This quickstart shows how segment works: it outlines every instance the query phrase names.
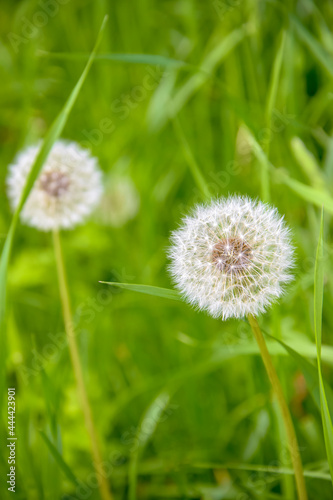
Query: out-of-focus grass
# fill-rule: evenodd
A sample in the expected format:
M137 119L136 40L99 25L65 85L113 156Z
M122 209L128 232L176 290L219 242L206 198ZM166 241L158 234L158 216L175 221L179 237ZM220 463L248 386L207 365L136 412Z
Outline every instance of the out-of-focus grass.
M332 261L330 241L333 173L332 105L333 7L329 1L286 4L275 2L200 2L192 0L161 2L146 0L139 2L71 1L58 7L31 39L26 36L42 5L30 0L15 3L3 0L0 24L1 96L0 135L1 187L0 236L3 243L12 219L5 193L6 167L20 148L43 137L75 84L85 62L80 55L90 51L105 13L110 15L101 53L151 54L186 62L187 66L124 63L100 58L95 62L62 135L90 146L106 173L118 170L132 178L140 194L140 209L136 218L119 228L101 226L94 219L86 225L64 235L64 248L83 366L105 459L112 468L111 481L117 499L129 495L129 472L137 471L137 498L293 498L293 483L278 412L271 400L270 388L246 323L234 321L222 323L190 309L184 303L107 287L98 281L141 283L170 288L166 255L169 234L189 207L204 198L192 174L197 166L214 197L238 192L259 198L268 194L292 228L297 252L296 278L279 304L261 319L264 328L311 361L316 360L313 320L315 254L319 233L321 204L325 205L325 265L322 349L322 375L329 385L332 381ZM99 498L97 489L90 486L92 470L86 433L77 398L64 336L50 235L19 226L9 270L7 381L17 388L17 499ZM311 397L295 359L272 341L271 346L291 408L305 466L309 498L329 499L332 495L320 411ZM10 498L6 483L8 470L5 432L1 436L1 498ZM48 438L82 486L78 491L40 432ZM163 411L164 400L149 421L150 410L160 394L170 394L170 401ZM8 34L23 36L16 53ZM51 52L66 53L66 58L52 57Z

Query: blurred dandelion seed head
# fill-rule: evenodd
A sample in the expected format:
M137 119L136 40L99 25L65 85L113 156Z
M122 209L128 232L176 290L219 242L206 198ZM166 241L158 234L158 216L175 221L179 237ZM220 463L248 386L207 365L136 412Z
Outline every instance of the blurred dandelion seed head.
M65 172L55 171L50 171L42 173L39 179L39 188L45 191L49 196L58 198L62 196L68 189L70 181L68 176Z
M60 228L70 229L84 221L88 217L99 201L102 195L102 175L96 158L92 157L89 151L83 148L74 142L59 140L54 145L30 193L21 213L21 220L28 225L44 231ZM20 153L9 167L9 173L7 179L8 194L13 210L18 205L26 180L40 149L40 144L26 148Z
M139 210L140 204L140 197L136 187L129 176L116 174L116 175L110 174L107 180L105 191L102 197L96 212L96 218L98 222L106 226L121 227L136 216Z
M241 197L232 196L214 201L207 205L198 205L191 216L187 216L182 222L180 228L172 233L172 245L169 251L171 261L170 270L177 287L189 302L200 310L204 310L214 317L225 319L232 317L240 318L248 314L256 315L264 310L283 293L283 285L289 282L292 278L291 270L294 264L293 249L290 240L290 232L277 210L264 203Z

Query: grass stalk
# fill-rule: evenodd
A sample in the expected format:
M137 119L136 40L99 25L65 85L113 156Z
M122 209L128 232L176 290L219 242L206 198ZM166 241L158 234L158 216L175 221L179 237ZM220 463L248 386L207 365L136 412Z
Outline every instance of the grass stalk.
M85 385L75 333L72 318L70 300L67 280L59 232L56 229L53 233L53 238L59 287L61 301L66 334L69 347L72 365L82 406L86 426L90 440L93 462L98 481L100 493L102 500L112 500L112 495L110 491L109 485L102 467L102 459L98 443L98 440L91 409Z
M248 315L248 319L259 348L262 359L267 373L278 402L281 412L286 431L287 439L290 453L295 475L296 486L299 500L307 500L307 495L301 459L296 435L288 406L286 402L280 382L273 364L272 359L267 348L266 343L256 318L252 315Z

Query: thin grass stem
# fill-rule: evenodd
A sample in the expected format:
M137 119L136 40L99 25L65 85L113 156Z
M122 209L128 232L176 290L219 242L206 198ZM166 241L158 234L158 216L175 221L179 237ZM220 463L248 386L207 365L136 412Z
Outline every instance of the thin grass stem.
M80 398L86 426L90 440L93 462L98 481L100 493L103 500L112 500L112 495L110 491L109 485L102 467L102 460L92 413L85 385L75 333L74 325L72 319L70 300L62 250L59 232L56 229L53 233L54 248L55 253L60 295L66 334L70 352L70 356Z
M307 500L307 495L303 470L297 439L290 413L289 409L284 396L282 388L275 369L264 338L256 318L252 315L248 315L248 319L259 348L264 365L273 389L275 393L281 412L286 431L290 454L295 474L296 486L299 500Z

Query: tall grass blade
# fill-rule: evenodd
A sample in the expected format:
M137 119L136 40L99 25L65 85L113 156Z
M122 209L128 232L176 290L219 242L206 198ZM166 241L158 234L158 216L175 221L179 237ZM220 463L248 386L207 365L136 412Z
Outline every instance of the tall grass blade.
M174 127L183 150L184 156L188 164L193 177L198 187L206 199L210 199L212 195L201 171L196 161L189 144L188 143L178 118L176 116L173 121Z
M301 198L317 206L321 207L323 206L329 213L333 214L333 199L326 191L306 185L299 181L290 177L287 172L282 169L277 169L270 163L264 150L254 136L253 132L247 128L248 135L248 139L254 154L265 169L271 169L276 178L277 181L283 183L287 186Z
M269 156L269 150L272 132L271 131L271 125L273 110L275 106L283 58L286 34L283 30L281 37L280 45L279 45L273 65L272 75L270 80L265 110L265 120L268 133L266 150L268 159ZM261 193L263 201L270 201L270 184L269 171L266 165L262 163L261 166Z
M76 486L80 485L78 480L68 465L67 465L62 456L54 445L46 435L43 431L40 431L40 434L47 446L54 459L64 473L67 478Z
M260 171L261 193L262 199L265 201L269 201L269 173L270 163L267 154L263 149L255 137L253 132L247 127L246 127L249 143L250 144L254 154L258 161L260 165Z
M171 395L169 391L162 391L153 401L145 412L137 429L136 436L136 445L131 457L129 469L129 500L136 500L136 490L138 471L138 462L140 454L154 433L164 411L169 403Z
M308 388L314 401L320 411L321 406L320 401L320 390L318 380L318 375L316 367L312 363L308 361L307 357L316 358L315 351L312 351L312 353L307 352L301 347L297 345L297 351L291 347L281 340L271 335L266 332L264 332L266 336L278 342L295 361L299 368L302 372L306 380ZM331 411L333 411L333 391L327 382L324 381L328 404ZM273 346L269 348L271 350ZM327 362L327 356L326 359Z
M333 59L331 56L306 28L301 24L297 18L291 15L290 18L293 24L296 28L296 31L299 37L307 47L311 51L313 55L328 73L333 77Z
M166 113L157 126L162 127L169 118L174 118L190 99L209 79L218 65L225 58L231 53L244 38L246 35L248 30L246 26L236 29L229 34L209 52L202 62L197 73L190 77L175 94L170 103Z
M216 463L197 463L191 464L193 467L205 469L219 469L240 470L256 472L269 473L283 475L294 475L293 469L286 467L279 467L268 465L247 464L237 463L227 463L223 464ZM320 470L304 470L304 476L310 478L323 480L330 481L330 475Z
M181 297L177 291L170 289L162 288L153 286L137 284L130 284L126 283L110 282L100 281L100 283L125 289L145 294L169 299L173 300L182 301Z
M325 210L332 214L333 214L333 198L329 194L322 190L308 186L297 180L292 178L287 174L279 171L279 175L282 182L286 185L301 198L319 207L324 206Z
M321 169L316 159L312 153L307 149L304 143L301 139L297 137L293 137L290 143L292 151L297 162L300 166L312 185L316 188L323 189L325 185Z
M324 213L322 208L320 232L316 255L314 285L314 325L317 350L317 356L319 383L320 391L321 413L324 435L326 450L332 481L333 483L333 429L331 416L329 408L322 374L321 363L322 324L323 295L324 279L323 230L324 226Z
M136 64L159 65L159 66L177 68L186 67L190 68L193 67L184 61L179 60L159 55L150 54L112 53L103 53L95 56L95 61L109 61ZM52 59L63 60L86 60L89 58L89 54L81 53L70 53L62 52L64 53L41 51L37 54L43 57L48 57Z
M285 45L286 35L285 31L282 31L280 44L278 48L274 62L273 67L271 79L269 85L268 96L265 109L266 121L267 125L270 125L271 120L273 111L276 103L277 94L279 86L279 82L282 65L283 60L283 56Z
M323 210L322 208L321 216L320 231L318 244L316 254L315 266L314 287L314 326L317 351L318 364L321 368L321 361L320 363L321 355L322 333L322 320L323 298L324 276L323 244L323 237L324 219Z

